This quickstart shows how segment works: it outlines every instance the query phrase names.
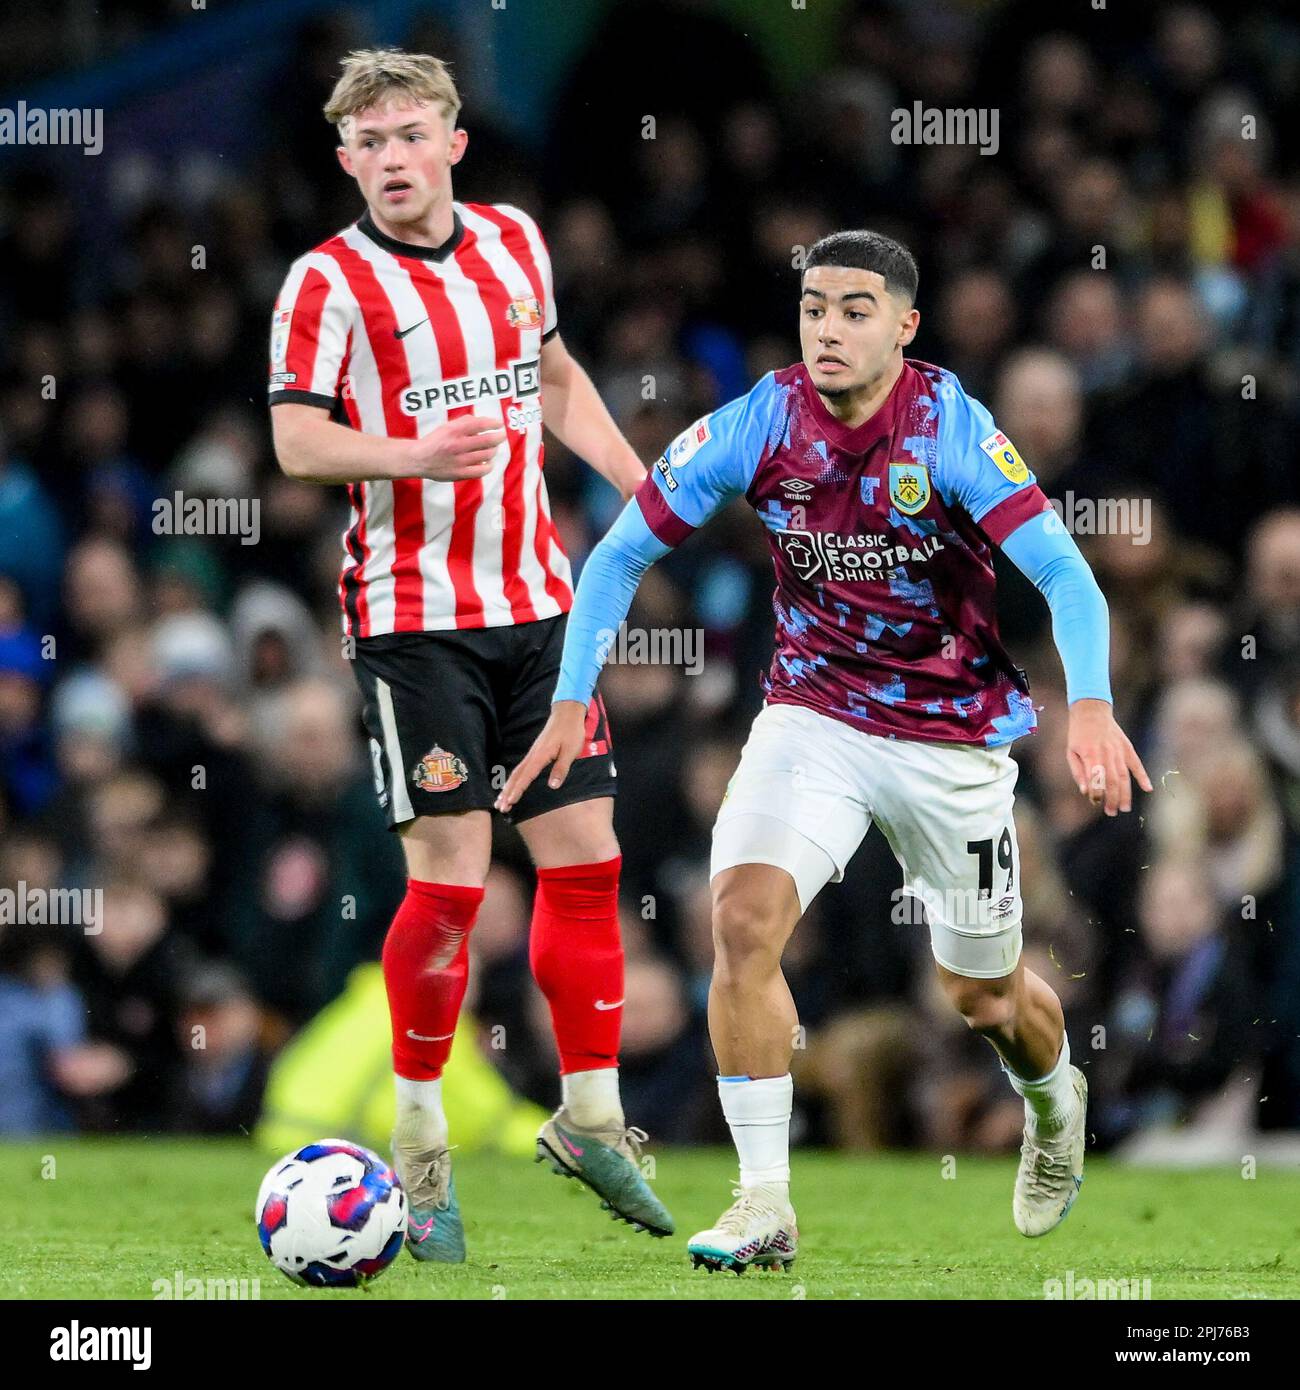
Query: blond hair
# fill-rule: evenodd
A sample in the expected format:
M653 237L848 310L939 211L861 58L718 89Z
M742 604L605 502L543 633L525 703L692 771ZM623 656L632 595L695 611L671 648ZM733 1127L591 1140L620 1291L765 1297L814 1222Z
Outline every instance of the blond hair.
M340 127L340 136L345 139L350 131L345 123L360 112L389 101L402 94L421 104L438 104L450 124L454 126L461 107L458 91L446 63L432 55L407 53L398 49L354 50L343 59L341 74L323 110L327 121Z

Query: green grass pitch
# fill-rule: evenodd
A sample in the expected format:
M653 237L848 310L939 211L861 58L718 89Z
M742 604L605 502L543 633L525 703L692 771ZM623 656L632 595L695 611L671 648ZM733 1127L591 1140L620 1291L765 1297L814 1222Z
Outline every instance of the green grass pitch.
M1016 1158L957 1157L951 1178L939 1156L796 1153L794 1194L801 1227L801 1254L791 1273L709 1274L689 1268L685 1238L712 1221L729 1201L735 1156L721 1150L660 1150L655 1183L678 1222L678 1236L657 1241L608 1220L589 1191L525 1160L466 1154L457 1161L457 1184L466 1220L470 1260L463 1266L418 1265L405 1253L381 1278L362 1291L299 1290L270 1266L258 1244L250 1211L268 1156L239 1141L58 1139L0 1147L13 1220L0 1233L0 1298L153 1298L156 1279L259 1280L261 1299L564 1298L753 1299L1042 1298L1048 1279L1150 1279L1152 1298L1294 1298L1300 1295L1300 1173L1263 1169L1250 1181L1238 1171L1178 1172L1126 1168L1091 1158L1083 1191L1067 1222L1050 1236L1030 1242L1014 1231L1009 1208Z

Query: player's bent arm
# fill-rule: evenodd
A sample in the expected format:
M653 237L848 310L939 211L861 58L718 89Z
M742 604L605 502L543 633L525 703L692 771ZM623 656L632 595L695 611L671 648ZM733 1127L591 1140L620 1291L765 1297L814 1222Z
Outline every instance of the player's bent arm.
M552 702L575 701L586 707L592 695L600 671L631 606L637 588L648 567L671 549L652 533L637 502L629 502L611 528L590 554L583 568L567 623L560 672Z
M748 393L695 422L673 442L585 564L567 625L560 676L547 723L495 802L498 810L509 811L544 768L550 766L549 786L558 788L584 744L586 710L600 669L645 570L747 488L774 430L783 398L770 373Z
M1002 541L1001 549L1044 596L1051 612L1053 636L1065 673L1068 702L1091 699L1112 702L1109 674L1109 617L1107 603L1083 555L1055 512L1048 510L1024 522Z
M299 480L320 483L343 483L397 478L402 465L405 441L395 441L383 436L362 434L330 420L327 409L304 404L285 403L276 405L271 412L273 440L276 457L284 474Z
M1130 741L1114 719L1109 674L1109 617L1106 601L1084 557L1054 511L1047 510L1022 523L1003 540L1000 547L1047 599L1052 618L1053 637L1065 672L1069 708L1068 759L1080 791L1110 815L1131 809L1130 771L1144 790L1152 791L1151 782Z
M419 439L398 439L362 432L331 420L329 411L320 406L281 401L271 408L273 440L277 460L284 474L300 481L328 484L411 478L451 481L480 477L490 470L492 457L505 438L500 421L467 415L447 422Z
M551 765L549 785L555 789L563 782L584 741L586 712L600 671L629 610L639 582L649 566L671 549L653 534L637 502L630 502L584 563L567 624L560 671L548 722L520 764L513 770L495 804L499 811L509 811L544 768Z
M541 352L541 397L544 423L566 447L609 481L626 500L630 499L645 478L646 471L614 421L587 373L568 351L557 333L543 345Z

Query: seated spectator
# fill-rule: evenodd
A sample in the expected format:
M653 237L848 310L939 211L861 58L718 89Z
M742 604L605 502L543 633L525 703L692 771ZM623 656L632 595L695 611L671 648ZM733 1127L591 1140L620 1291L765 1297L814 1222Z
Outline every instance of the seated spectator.
M169 1100L174 1091L180 1060L176 1029L180 985L186 963L186 950L171 932L164 902L141 882L119 877L104 888L100 931L86 935L74 967L74 978L86 1001L87 1031L94 1040L112 1044L129 1058L129 1073L110 1094L99 1094L83 1103L83 1124L94 1129L161 1129L169 1126Z
M10 924L0 927L0 1134L11 1139L73 1129L76 1117L73 1099L113 1090L124 1078L130 1064L119 1050L86 1042L85 1010L80 994L68 980L68 951L53 926Z
M1210 877L1193 854L1158 860L1144 876L1137 905L1141 952L1120 980L1106 1022L1105 1047L1096 1051L1098 1103L1090 1119L1103 1143L1111 1143L1144 1126L1194 1120L1197 1107L1214 1096L1238 1066L1263 1047L1264 1035L1254 1030L1257 990L1246 965L1245 925L1238 914L1225 913L1216 900Z
M192 1133L250 1133L259 1116L270 1060L261 1038L261 1019L257 1004L235 971L226 966L210 963L197 968L184 983L177 1025L181 1060L179 1087L170 1119L177 1128Z

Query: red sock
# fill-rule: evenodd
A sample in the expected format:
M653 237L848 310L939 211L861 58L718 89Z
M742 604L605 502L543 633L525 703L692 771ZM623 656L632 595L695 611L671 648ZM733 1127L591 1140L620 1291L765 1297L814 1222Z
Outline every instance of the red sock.
M407 892L385 938L382 959L392 1025L394 1072L399 1076L417 1081L439 1078L449 1053L467 983L467 939L485 893L482 888L408 880Z
M602 863L537 870L538 882L531 925L530 958L533 973L550 1006L562 1073L616 1067L622 1017L624 959L617 914L620 855Z

